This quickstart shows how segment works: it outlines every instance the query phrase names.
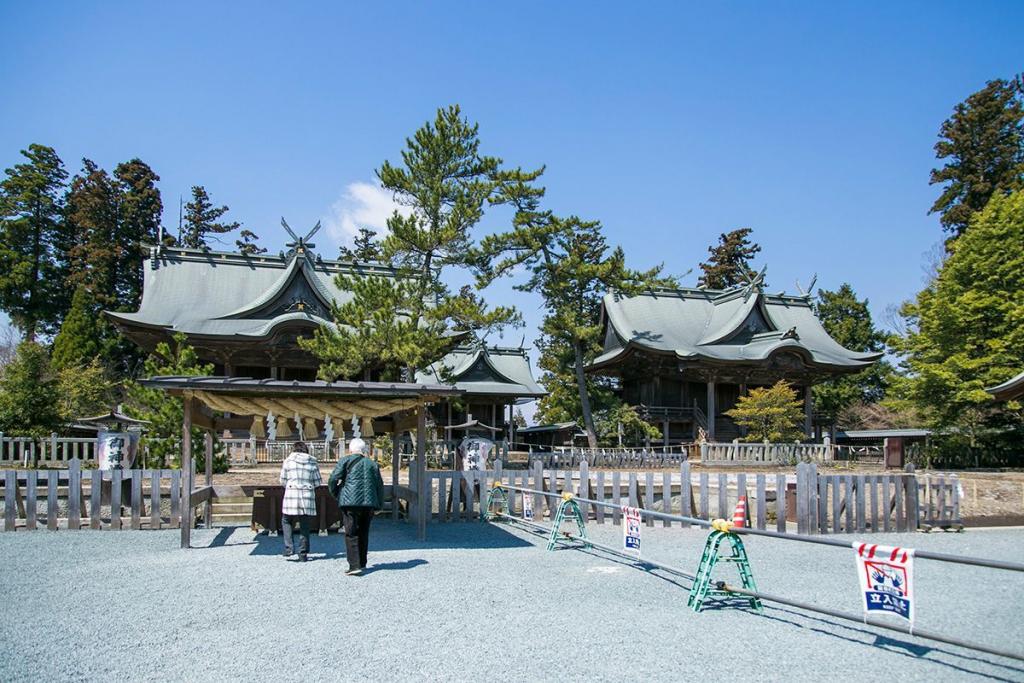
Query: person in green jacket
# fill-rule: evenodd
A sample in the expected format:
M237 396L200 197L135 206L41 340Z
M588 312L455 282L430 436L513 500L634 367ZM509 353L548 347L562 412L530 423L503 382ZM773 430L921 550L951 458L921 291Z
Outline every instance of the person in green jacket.
M349 564L347 575L360 575L367 566L369 528L375 511L383 508L383 482L378 465L372 459L365 457L366 445L362 439L353 437L348 446L349 455L338 462L328 481L328 490L336 499L340 508L346 543L346 552Z

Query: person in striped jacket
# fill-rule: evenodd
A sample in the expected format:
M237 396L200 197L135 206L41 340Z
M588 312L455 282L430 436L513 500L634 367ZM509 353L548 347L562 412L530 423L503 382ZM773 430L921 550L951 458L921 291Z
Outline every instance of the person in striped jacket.
M285 460L281 468L280 481L285 487L282 508L282 525L284 544L284 557L290 557L293 553L293 524L299 523L300 539L298 550L298 561L306 561L310 543L310 527L316 516L315 488L323 483L317 460L308 453L308 446L300 441L294 445L293 450Z

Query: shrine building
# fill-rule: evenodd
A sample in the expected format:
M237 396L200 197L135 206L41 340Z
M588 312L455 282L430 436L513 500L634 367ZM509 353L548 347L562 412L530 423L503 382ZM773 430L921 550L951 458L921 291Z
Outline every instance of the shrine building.
M275 380L315 381L320 366L316 357L298 346L299 337L311 337L318 326L333 326L330 304L350 301L352 294L335 286L337 274L395 277L397 271L383 264L326 260L312 252L311 234L290 243L287 253L250 255L199 249L151 247L144 263L144 285L140 309L133 313L106 311L106 315L130 339L148 352L181 332L202 361L213 364L215 376ZM431 408L438 437L454 440L472 432L498 439L511 437L514 405L536 399L546 392L534 381L526 349L488 346L470 338L453 336L451 353L416 377L417 383L453 383L462 394L456 399L447 399ZM324 422L299 426L287 416L277 416L283 437L301 431L307 438L324 433ZM255 431L262 438L263 431L250 416L226 421L233 437L244 437ZM342 379L372 381L380 379L376 371L367 371L362 377Z
M812 309L811 295L768 294L764 290L764 270L746 284L723 290L689 288L665 289L628 297L611 294L605 295L601 310L603 351L587 368L588 372L617 378L623 401L637 407L642 417L660 428L666 445L694 440L703 429L709 441L728 441L741 436L741 429L726 414L751 387L774 385L780 379L788 381L804 399L804 432L812 437L814 426L811 388L814 384L840 375L859 372L871 366L883 354L855 352L845 348L829 336Z

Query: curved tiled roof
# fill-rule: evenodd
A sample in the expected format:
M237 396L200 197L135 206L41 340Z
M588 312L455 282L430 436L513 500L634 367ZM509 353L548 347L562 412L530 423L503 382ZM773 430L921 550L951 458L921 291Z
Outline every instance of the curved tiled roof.
M365 273L394 278L396 272L385 266L314 259L304 253L286 256L260 255L254 256L194 249L164 248L158 252L154 249L145 264L143 294L139 310L133 313L107 311L107 315L120 325L139 328L159 329L199 336L236 336L260 338L270 335L276 327L289 323L331 324L329 310L331 302L343 303L352 297L351 293L337 287L334 280L338 274ZM311 299L288 309L288 295L307 295Z
M1009 400L1024 397L1024 372L1021 373L996 386L986 389L986 391L994 396L999 400Z
M523 397L540 397L546 394L533 378L528 357L524 348L486 347L482 345L457 347L428 370L417 374L417 382L441 382L443 373L441 365L445 366L459 389L471 394L512 395Z
M612 365L638 350L673 355L682 360L705 361L716 363L757 364L782 351L799 354L810 367L838 371L854 371L865 368L881 357L882 353L861 353L846 349L829 336L815 315L808 298L780 295L765 295L759 287L751 286L745 289L717 290L688 289L662 290L626 297L610 294L605 296L602 306L605 340L603 352L590 366L593 371Z

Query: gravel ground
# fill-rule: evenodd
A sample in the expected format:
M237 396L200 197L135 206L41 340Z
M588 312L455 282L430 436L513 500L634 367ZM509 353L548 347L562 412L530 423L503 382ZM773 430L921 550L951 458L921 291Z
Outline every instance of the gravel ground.
M788 608L767 606L763 616L730 607L694 614L686 609L687 581L643 570L601 554L568 549L547 553L536 536L512 528L468 523L431 526L428 542L416 542L409 527L378 519L371 539L370 572L361 577L345 577L344 545L339 535L313 538L313 561L301 564L281 559L279 537L255 536L247 529L198 530L191 551L178 550L178 531L0 533L5 578L0 593L1 680L496 680L687 680L725 677L746 680L879 679L892 675L904 680L1024 679L1023 663L819 617ZM916 563L918 626L1023 650L1024 575L923 561ZM746 544L760 589L851 611L859 607L852 551L751 537ZM873 536L874 540L920 548L1024 561L1024 529L945 534ZM704 532L645 527L645 553L693 571L698 561ZM620 528L589 526L595 539L618 544Z

